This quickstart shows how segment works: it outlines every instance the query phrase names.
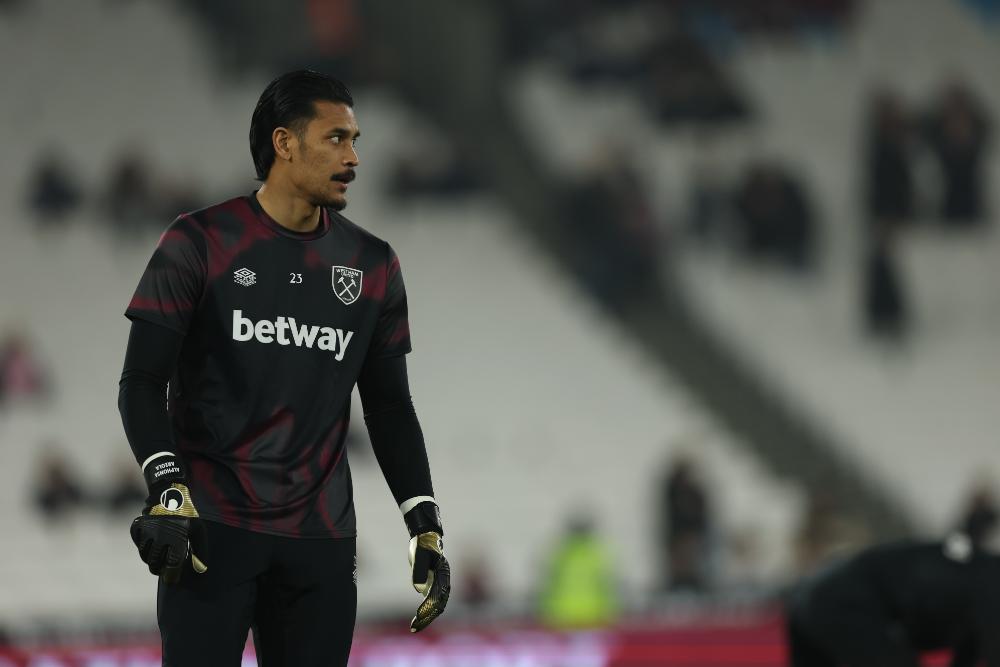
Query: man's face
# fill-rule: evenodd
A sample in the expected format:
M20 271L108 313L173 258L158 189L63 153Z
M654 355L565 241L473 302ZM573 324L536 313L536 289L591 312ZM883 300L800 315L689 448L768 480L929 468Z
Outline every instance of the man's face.
M314 103L315 115L301 132L293 132L292 161L290 175L293 183L309 202L316 206L328 206L342 211L347 205L347 184L355 178L355 169L359 162L354 143L360 134L353 110L343 103L320 101Z

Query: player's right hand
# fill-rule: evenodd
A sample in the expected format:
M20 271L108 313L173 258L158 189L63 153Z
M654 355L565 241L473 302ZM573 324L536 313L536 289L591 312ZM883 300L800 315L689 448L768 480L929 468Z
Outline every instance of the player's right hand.
M189 490L185 484L174 482L161 492L158 497L151 496L142 514L133 521L130 531L132 539L138 549L140 557L149 567L150 572L161 577L164 583L171 584L179 581L184 564L190 558L192 569L200 574L208 570L204 559L207 548L204 526L192 501Z

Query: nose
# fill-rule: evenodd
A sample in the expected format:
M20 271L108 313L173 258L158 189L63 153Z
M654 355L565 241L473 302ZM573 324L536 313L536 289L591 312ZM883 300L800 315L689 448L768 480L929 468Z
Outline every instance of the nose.
M343 165L349 167L354 167L358 166L359 162L359 158L356 150L352 145L348 150L348 151L344 158Z

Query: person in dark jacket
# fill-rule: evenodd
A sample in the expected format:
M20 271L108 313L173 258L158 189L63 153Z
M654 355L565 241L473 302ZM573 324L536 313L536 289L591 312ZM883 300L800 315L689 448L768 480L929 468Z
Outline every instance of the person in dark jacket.
M920 667L919 656L924 651L951 650L951 667L1000 667L1000 556L980 551L967 536L958 532L942 542L905 541L870 548L835 564L798 584L789 597L786 614L790 665L794 667Z

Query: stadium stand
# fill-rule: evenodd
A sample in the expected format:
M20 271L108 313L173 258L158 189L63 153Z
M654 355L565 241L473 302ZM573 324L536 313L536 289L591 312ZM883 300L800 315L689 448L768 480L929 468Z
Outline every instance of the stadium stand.
M772 477L684 391L634 350L521 235L502 209L486 198L455 204L427 202L399 210L381 201L392 151L417 119L384 91L358 91L358 113L365 131L361 168L349 215L392 241L402 260L410 294L415 350L411 360L413 393L425 432L453 554L484 544L507 605L523 610L538 580L541 556L570 512L591 506L617 554L623 586L635 596L652 588L657 570L653 560L654 477L673 452L691 443L710 474L721 526L740 526L759 535L763 576L775 578L787 569L789 536L797 517L799 490ZM51 406L4 414L0 426L5 463L0 481L0 531L16 535L0 557L0 619L15 629L40 619L69 618L68 626L99 620L152 624L154 585L127 538L126 523L87 510L63 527L45 527L28 504L40 441L56 439L87 485L106 482L114 458L127 451L114 403L128 324L121 314L156 239L149 231L126 243L90 207L57 234L35 234L21 206L24 178L1 183L4 221L0 289L3 319L29 330L42 359L54 370L55 393ZM27 164L41 145L61 144L59 131L73 132L64 149L88 189L95 190L120 152L138 145L163 172L193 175L211 193L205 201L246 192L252 187L245 135L248 118L262 79L218 85L193 26L163 5L136 3L113 9L95 0L66 6L49 1L33 5L0 29L3 54L35 63L45 77L12 74L4 86L22 91L3 128L11 148L8 159ZM403 527L376 467L361 460L353 466L361 533L361 614L410 605ZM525 532L517 542L483 528L514 512ZM75 61L58 60L50 44L72 41ZM143 44L155 23L155 44Z
M727 64L759 116L748 126L707 131L682 128L666 132L644 118L639 98L626 87L580 87L546 61L533 62L520 73L518 109L534 141L547 141L552 167L569 174L590 163L596 143L628 127L627 146L643 147L641 163L648 194L668 226L663 258L704 321L798 412L836 437L846 455L868 470L911 511L921 529L933 533L950 527L974 478L996 471L998 372L994 341L1000 321L993 288L1000 266L995 228L960 236L929 228L914 229L901 245L903 271L915 300L916 332L910 344L894 352L862 338L860 314L863 217L860 186L863 111L867 93L888 81L917 102L926 103L958 72L981 95L995 118L1000 102L993 80L1000 55L995 38L958 3L934 0L923 3L877 2L860 5L854 27L834 46L751 39ZM727 248L703 248L684 237L683 223L694 179L707 163L731 181L751 159L778 158L805 177L820 211L822 254L816 275L798 277L744 263ZM998 188L995 153L990 184Z

